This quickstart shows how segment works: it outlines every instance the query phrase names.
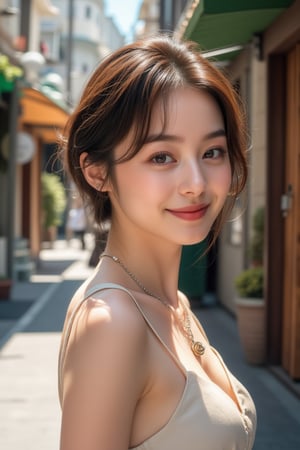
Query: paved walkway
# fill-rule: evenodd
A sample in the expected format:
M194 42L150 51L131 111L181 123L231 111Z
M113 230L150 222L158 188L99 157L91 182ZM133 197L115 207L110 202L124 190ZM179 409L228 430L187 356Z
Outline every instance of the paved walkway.
M0 450L54 450L59 448L60 411L57 394L57 359L60 337L60 332L68 302L72 294L91 270L87 266L89 251L83 252L76 247L76 242L69 247L63 242L58 242L54 250L43 250L41 254L42 262L37 275L32 278L32 283L20 283L15 286L12 301L17 303L9 317L8 310L4 316L0 310L0 345L2 349L0 355ZM219 349L232 372L248 387L254 398L258 414L258 429L254 450L300 450L300 400L287 389L267 368L250 366L245 363L239 344L235 320L222 309L215 306L208 306L197 310L199 316L213 345Z

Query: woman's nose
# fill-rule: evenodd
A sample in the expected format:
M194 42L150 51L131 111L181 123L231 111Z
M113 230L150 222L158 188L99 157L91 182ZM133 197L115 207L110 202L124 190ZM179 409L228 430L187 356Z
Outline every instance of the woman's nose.
M187 162L183 165L181 169L179 190L181 195L199 196L204 190L206 185L206 181L205 176L203 169L197 160L192 160Z

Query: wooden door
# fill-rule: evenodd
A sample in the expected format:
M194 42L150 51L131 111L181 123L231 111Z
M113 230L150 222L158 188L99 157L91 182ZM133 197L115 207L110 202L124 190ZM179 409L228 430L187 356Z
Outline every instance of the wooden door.
M282 199L283 207L285 207L284 248L284 276L283 329L282 361L283 366L293 379L300 379L300 43L287 54L287 85L286 144L285 191Z

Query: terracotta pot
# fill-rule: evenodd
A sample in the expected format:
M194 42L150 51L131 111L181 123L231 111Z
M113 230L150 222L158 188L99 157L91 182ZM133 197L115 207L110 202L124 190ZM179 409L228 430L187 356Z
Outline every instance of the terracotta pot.
M0 300L8 300L10 297L10 293L12 282L10 279L0 279Z
M264 299L244 298L240 298L236 300L236 309L238 329L242 346L246 360L249 364L260 365L265 362L266 346L266 334L265 311Z

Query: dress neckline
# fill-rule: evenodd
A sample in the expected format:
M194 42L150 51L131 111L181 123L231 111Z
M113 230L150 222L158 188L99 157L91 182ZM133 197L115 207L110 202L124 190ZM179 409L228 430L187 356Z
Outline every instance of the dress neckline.
M194 322L221 365L225 375L234 394L235 402L228 393L224 390L208 376L199 363L200 369L199 373L188 370L174 353L163 340L155 328L140 304L129 290L123 286L116 283L103 283L95 285L86 291L85 299L86 299L98 292L105 289L118 289L127 293L132 299L149 327L158 340L166 350L169 355L170 355L185 377L186 381L189 373L194 373L198 376L212 383L220 389L235 405L240 413L243 414L243 409L239 399L238 395L227 368L221 356L217 350L210 345L207 335L192 311L191 312L192 320ZM184 301L179 294L180 303Z

